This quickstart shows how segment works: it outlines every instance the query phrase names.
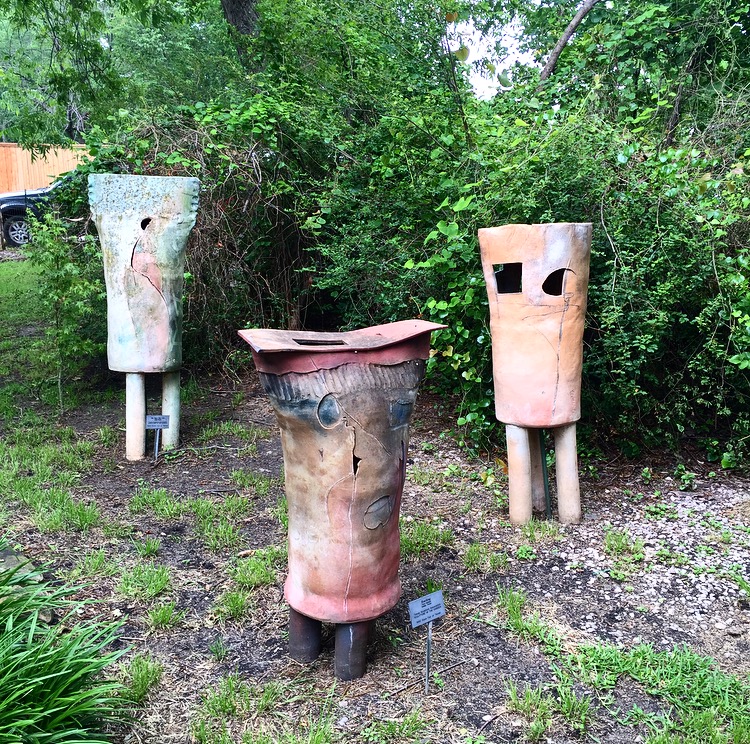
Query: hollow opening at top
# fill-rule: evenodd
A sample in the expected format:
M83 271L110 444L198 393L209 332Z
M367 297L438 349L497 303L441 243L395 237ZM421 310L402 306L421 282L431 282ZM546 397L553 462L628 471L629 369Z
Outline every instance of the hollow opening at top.
M294 343L303 346L342 346L347 345L345 341L341 339L293 339Z

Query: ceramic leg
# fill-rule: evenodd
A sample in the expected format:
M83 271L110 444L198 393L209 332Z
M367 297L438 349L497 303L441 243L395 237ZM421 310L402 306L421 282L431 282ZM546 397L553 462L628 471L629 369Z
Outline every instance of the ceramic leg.
M310 618L289 607L289 652L291 657L297 661L307 663L314 661L320 655L321 643L321 633L322 625L321 621Z
M126 460L133 461L145 459L146 431L145 427L146 419L145 375L141 373L126 373Z
M566 524L580 523L582 517L577 459L576 430L576 424L572 423L555 429L556 474L557 486L558 516L561 523Z
M164 450L172 449L178 446L180 429L180 371L163 373L162 410L162 415L169 415L169 428L162 430L162 446Z
M524 428L511 425L506 425L506 434L508 461L509 497L509 517L512 524L517 525L527 524L531 519L532 511L531 457L529 442L529 430Z
M360 678L365 674L368 636L370 635L371 622L359 622L348 624L340 624L336 626L335 641L335 652L334 673L337 678L346 681Z

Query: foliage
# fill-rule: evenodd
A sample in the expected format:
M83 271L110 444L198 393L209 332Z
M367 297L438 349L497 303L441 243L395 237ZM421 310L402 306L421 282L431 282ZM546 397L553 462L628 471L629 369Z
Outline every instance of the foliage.
M34 240L26 248L27 257L38 270L38 298L51 321L45 330L49 342L40 361L50 364L57 381L59 409L63 410L63 378L80 373L82 364L103 351L104 323L103 305L105 301L104 283L100 271L101 253L90 235L79 239L72 232L71 223L51 211L45 211L40 219L30 218Z
M229 35L215 6L119 6L106 23L127 93L94 114L85 134L93 160L78 170L199 176L203 186L198 222L190 238L184 324L187 363L220 363L232 374L248 359L237 349L236 328L251 326L319 329L357 327L410 317L427 317L449 326L434 336L428 383L458 401L457 422L462 440L473 448L490 446L495 430L487 303L476 238L477 228L507 223L590 222L594 224L584 369L584 418L632 455L644 446L705 443L711 457L730 467L740 462L750 435L750 281L747 112L748 68L746 14L742 0L690 1L679 6L595 3L542 86L537 69L519 62L499 75L503 88L492 100L479 100L470 92L465 50L452 53L462 21L490 35L498 23L516 20L523 32L521 46L543 61L570 19L562 2L510 0L497 4L459 2L444 16L426 2L361 3L319 0L304 4L258 0L252 36ZM492 75L493 61L476 63Z
M119 625L94 621L78 622L74 604L69 598L76 590L67 586L52 587L26 565L0 571L0 624L4 630L0 644L0 683L3 693L0 703L0 741L17 741L20 737L31 744L46 742L105 742L101 727L105 721L123 720L123 711L120 684L101 676L102 672L125 652L107 650L117 636ZM50 624L49 617L58 614L56 625ZM0 548L7 548L7 542L0 540Z

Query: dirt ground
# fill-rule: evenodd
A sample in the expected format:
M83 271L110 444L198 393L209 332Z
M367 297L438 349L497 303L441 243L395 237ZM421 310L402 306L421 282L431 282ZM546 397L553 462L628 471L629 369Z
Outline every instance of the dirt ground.
M102 601L85 612L125 620L121 641L137 653L149 653L164 666L161 682L150 694L133 729L116 734L123 742L194 742L196 719L220 681L233 673L254 687L278 680L287 692L268 717L224 716L233 740L254 741L252 731L308 725L326 703L341 741L390 741L361 733L374 721L396 721L415 712L430 724L415 740L443 742L508 742L525 740L530 722L509 706L507 684L536 686L555 683L554 662L534 641L525 642L505 628L496 604L499 589L518 588L526 592L528 608L562 638L565 648L599 642L629 648L645 642L662 651L684 643L697 653L711 655L722 670L745 677L750 671L750 603L730 574L750 575L750 498L747 481L697 459L681 464L666 458L645 462L585 460L581 464L584 523L574 526L525 529L511 527L507 519L507 486L502 459L468 459L450 434L451 420L442 400L428 392L420 396L414 418L402 512L405 527L421 521L451 532L442 544L417 557L401 558L402 599L377 622L365 678L346 683L333 679L333 628L326 626L322 656L307 667L290 659L286 651L287 611L283 597L283 569L272 584L251 590L252 612L237 620L223 618L215 609L222 594L232 588L231 569L238 557L286 541L279 515L283 460L274 417L253 371L240 382L217 377L186 384L181 448L167 457L132 463L124 459L124 405L120 392L109 402L87 405L66 414L61 423L96 445L93 470L71 489L77 499L98 504L103 523L85 532L41 533L29 522L15 534L19 549L36 563L51 561L58 576L72 569L92 550L103 548L114 570L98 576L84 594ZM165 489L182 503L199 497L219 503L235 495L252 501L252 509L238 521L240 540L229 549L210 550L189 512L167 518L128 508L136 492L145 486ZM661 703L632 682L621 681L605 701L584 685L577 692L594 700L594 716L586 737L613 744L644 740L646 726L622 723L628 710L658 711ZM118 588L122 571L140 561L135 545L149 537L161 540L155 562L170 568L171 587L155 601L126 598ZM411 629L407 602L442 587L448 613L433 629L432 684L424 694L425 628ZM150 607L171 598L186 615L175 628L153 631L146 619ZM643 557L629 563L605 547L608 530L641 540ZM564 744L582 739L561 720L555 719L540 740ZM236 471L248 471L272 478L267 494L237 485ZM468 560L478 543L481 557L500 556L492 565ZM207 426L233 421L223 432L207 438ZM150 412L158 413L158 390L150 390ZM253 431L251 442L235 433ZM122 388L116 377L107 384L113 389ZM225 654L214 653L219 640Z

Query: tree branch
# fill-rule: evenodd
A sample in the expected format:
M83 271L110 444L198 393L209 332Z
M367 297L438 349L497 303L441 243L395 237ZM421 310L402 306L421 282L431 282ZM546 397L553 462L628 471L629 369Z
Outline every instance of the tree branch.
M580 8L565 30L553 49L545 65L540 74L540 81L546 81L554 71L561 53L585 17L600 0L585 0L584 4Z

